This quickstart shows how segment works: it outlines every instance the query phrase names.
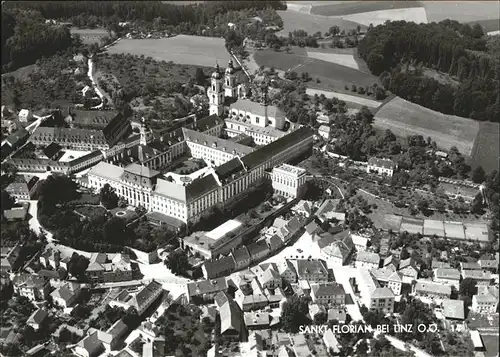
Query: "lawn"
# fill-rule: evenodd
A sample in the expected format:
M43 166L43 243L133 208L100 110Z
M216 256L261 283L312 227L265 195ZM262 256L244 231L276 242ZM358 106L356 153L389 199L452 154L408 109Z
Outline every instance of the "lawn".
M288 36L288 33L297 30L304 30L309 34L313 34L319 31L323 34L329 30L331 26L337 25L341 30L343 29L347 31L356 28L359 24L339 18L330 18L319 15L313 15L305 12L290 10L278 10L277 12L283 21L283 30L277 33L278 36ZM366 26L361 25L362 30L366 30Z
M178 35L170 38L154 39L123 39L114 45L108 48L108 52L112 54L127 53L135 55L139 55L149 56L158 61L171 61L175 63L187 64L210 67L214 67L217 62L224 68L230 57L225 47L224 39L207 37L183 35Z
M466 156L470 156L480 127L479 122L469 119L440 113L407 101L401 98L396 97L381 107L376 114L374 125L376 128L389 129L396 135L405 139L409 135L422 135L425 139L429 136L435 141L440 149L448 150L455 145L461 153Z
M421 7L421 4L417 2L401 1L382 1L372 2L351 1L347 2L323 5L313 5L311 11L312 14L327 16L343 16L352 14L376 11L398 9Z
M487 172L494 170L498 170L499 168L500 149L498 143L500 132L500 123L484 122L480 124L480 129L473 146L471 164L474 168L481 165Z
M286 52L272 50L268 49L255 52L254 57L256 63L260 66L270 67L274 66L276 69L285 71L290 70L298 73L307 72L317 84L316 78L320 80L318 84L321 89L344 89L346 84L350 85L354 83L358 86L369 86L378 81L377 77L370 74L361 72L357 70L334 63L332 63L308 57L306 50L293 48L291 53L287 54Z

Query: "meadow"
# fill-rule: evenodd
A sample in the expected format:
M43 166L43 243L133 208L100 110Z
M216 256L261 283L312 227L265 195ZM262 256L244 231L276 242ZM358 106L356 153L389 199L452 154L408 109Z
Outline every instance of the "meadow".
M372 99L368 97L362 98L364 97L352 95L339 92L329 91L320 90L311 88L307 88L306 93L311 96L324 94L327 98L331 98L335 97L339 99L349 103L353 103L371 108L378 108L383 103Z
M316 87L320 86L320 89L340 89L344 90L345 85L369 86L378 81L377 77L339 64L308 57L307 50L294 47L291 53L288 54L282 51L264 50L258 51L254 53L254 59L259 66L272 67L276 69L285 71L288 70L300 73L306 72L312 77ZM318 78L321 82L316 82Z
M158 61L171 61L175 63L185 64L209 67L214 67L217 62L223 67L225 67L230 57L225 47L224 39L207 37L184 35L178 35L170 38L154 39L123 39L119 41L114 45L108 48L108 53L113 54L127 53L140 56L151 57Z
M352 1L348 2L341 2L332 4L320 5L312 5L311 14L314 14L326 16L343 16L352 14L386 10L400 9L416 7L421 7L422 5L417 2L399 1L380 1L374 2L370 1L366 2L356 1Z
M383 24L388 20L391 21L403 21L419 23L426 23L428 22L425 8L421 7L412 7L410 8L401 8L395 9L374 11L354 14L343 16L342 19L368 26L371 24L375 26Z
M99 43L100 39L106 36L108 36L108 33L106 29L85 29L71 28L70 32L72 33L70 34L76 34L80 35L82 42L85 44Z
M500 136L500 124L489 122L482 122L480 125L480 129L473 146L471 163L472 167L482 166L485 171L499 170L500 149L498 141Z
M461 22L468 22L498 19L500 8L500 4L496 1L482 1L478 2L474 1L423 1L422 3L426 10L428 22L438 22L448 18Z
M375 115L374 127L382 129L389 129L396 135L403 138L409 135L422 135L425 139L429 136L435 141L440 149L449 150L453 145L465 156L471 155L472 149L480 128L480 123L470 119L440 113L407 101L401 98L396 97L381 107Z
M331 26L337 25L339 28L347 31L355 28L359 25L353 22L347 21L340 18L331 18L323 16L308 14L310 13L291 10L278 10L277 12L283 21L283 29L276 34L279 36L288 36L288 33L293 31L302 29L308 33L313 34L319 31L323 34L329 30ZM361 30L366 30L367 26L361 26Z

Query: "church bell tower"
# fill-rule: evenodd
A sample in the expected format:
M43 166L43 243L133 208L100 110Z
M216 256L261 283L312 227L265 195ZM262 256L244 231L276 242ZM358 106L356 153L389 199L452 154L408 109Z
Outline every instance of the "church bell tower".
M210 87L207 92L209 103L209 114L211 115L215 114L219 116L223 115L224 107L224 96L223 81L219 66L217 63L215 70L211 76L211 82Z

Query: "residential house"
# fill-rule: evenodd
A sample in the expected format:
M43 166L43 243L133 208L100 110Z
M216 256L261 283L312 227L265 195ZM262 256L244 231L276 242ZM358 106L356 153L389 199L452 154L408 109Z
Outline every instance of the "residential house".
M378 269L373 269L370 271L373 276L378 282L381 286L385 286L389 288L395 295L401 295L402 285L403 283L402 278L402 274L389 268L380 268Z
M329 309L328 312L328 321L330 322L334 320L336 320L340 323L345 323L347 314L347 311L345 305L344 307L334 307Z
M431 266L433 269L444 268L451 268L451 267L450 263L436 260L432 260L431 265Z
M62 268L68 271L68 264L71 258L72 257L66 256L63 257L59 251L50 249L41 254L39 261L42 265L47 268L57 269Z
M462 271L465 270L481 270L481 265L477 262L460 262L460 268Z
M32 199L35 193L38 186L39 180L38 176L27 177L29 176L16 176L15 181L9 184L5 189L9 195L17 201L29 200Z
M93 254L86 272L87 277L92 281L103 282L114 282L132 280L132 268L130 258L128 254L116 254L109 262L106 254L98 253L100 254Z
M252 282L252 294L244 294L241 290L235 291L235 298L238 304L244 312L248 311L260 309L265 308L269 304L269 300L260 286L256 278Z
M399 259L396 257L397 256L392 254L383 259L383 264L381 265L385 268L388 268L393 270L394 271L398 270L399 266Z
M230 253L232 258L233 258L235 266L235 270L239 270L240 269L245 268L249 265L251 261L251 257L246 247L244 246L243 246L239 248Z
M106 351L115 350L122 336L123 337L128 330L128 326L124 322L122 319L117 320L109 329L105 331L97 330L97 337L104 347ZM91 331L92 329L88 330Z
M271 318L268 312L245 312L244 315L244 319L247 329L252 330L257 330L268 329L270 326Z
M18 295L26 297L32 301L36 301L45 300L48 296L49 290L50 288L48 283L45 279L41 277L36 275L26 274L22 274L13 278L12 282L14 291Z
M392 313L394 310L395 295L390 288L381 286L375 278L371 274L369 270L365 268L358 269L359 275L359 280L358 287L360 291L362 302L368 309L380 311L386 313Z
M345 214L337 212L337 206L341 201L338 199L326 199L320 206L316 212L315 215L321 223L336 219L339 221L345 220Z
M18 115L18 118L21 123L26 123L32 120L33 116L30 110L26 109L21 109Z
M138 314L138 315L142 315L147 309L150 306L162 295L163 289L161 284L153 280L153 281L144 287L137 293L130 293L126 290L124 290L113 300L109 304L112 308L114 306L123 308L127 310L130 308L135 308Z
M208 318L213 324L215 322L218 311L216 307L204 305L201 307L202 314L200 316L200 321L201 323L204 318Z
M340 350L341 346L336 338L334 333L333 332L331 328L327 329L323 336L323 341L327 349L327 351L333 351L334 355L340 353Z
M239 338L240 341L246 341L247 334L244 322L244 316L242 311L236 302L229 296L227 300L219 309L220 318L221 322L220 331L221 335L226 336L233 336Z
M12 272L17 266L17 265L21 263L19 258L22 247L22 245L18 243L13 247L1 247L1 271L7 273Z
M227 275L228 275L235 270L235 261L231 256L225 257L224 256L216 260L205 261L202 267L203 274L206 279L212 279Z
M364 267L370 269L378 269L380 262L380 257L377 253L365 251L358 251L356 258L355 264L356 268L359 268Z
M20 207L14 207L3 212L3 216L8 222L21 221L25 221L27 217L28 213L28 207L24 206Z
M367 250L368 244L370 240L368 237L361 236L356 234L351 234L351 238L355 247L358 252Z
M26 324L30 326L36 331L40 329L48 316L48 313L43 309L39 308L31 315L30 316L26 322Z
M354 245L350 234L340 234L337 236L343 236L342 240L336 240L331 244L323 248L321 252L324 257L330 262L335 265L339 266L346 265L350 256L354 250ZM345 231L341 233L347 233Z
M273 263L274 264L268 264L268 266L263 270L262 274L258 274L257 277L261 287L264 289L274 289L282 286L282 280L281 276L278 272L277 266Z
M78 298L81 292L81 288L79 284L71 282L66 282L50 294L54 303L55 304L63 308L67 308L74 304Z
M293 261L296 273L299 280L305 280L311 283L325 283L329 281L329 273L325 263L321 260L296 259L298 260Z
M457 269L449 268L438 268L434 270L433 282L434 281L435 282L447 284L457 287L459 286L461 274L460 273Z
M290 283L295 283L297 280L297 273L295 268L293 264L290 260L285 259L277 263L278 268L278 272L283 279Z
M418 280L415 284L413 289L413 293L417 296L429 298L434 299L445 299L445 298L449 299L451 295L451 286L433 282L425 280Z
M486 285L486 286L490 284L492 279L491 274L489 271L477 270L462 270L462 277L463 279L470 278L474 279L477 283L477 285Z
M318 130L318 134L326 140L330 140L331 138L331 129L329 126L325 125L321 125Z
M99 340L97 335L97 331L95 331L88 335L76 344L73 350L76 355L82 357L95 357L100 355L105 350L103 345L101 341Z
M324 305L328 306L339 305L344 305L346 296L345 291L342 285L338 283L334 282L323 284L315 284L311 285L311 295L313 302Z
M378 175L389 176L387 177L392 177L395 169L396 169L396 165L392 160L388 159L382 159L373 157L368 160L367 168L367 172L370 173L377 173Z
M321 229L315 221L311 221L310 223L306 225L305 229L307 234L312 237Z
M473 295L472 300L472 304L471 309L475 312L483 314L492 314L498 312L499 292L498 287L488 286L478 286L477 294Z
M454 300L446 299L442 301L443 309L443 316L448 320L463 321L465 318L465 308L464 301L462 300Z
M309 217L312 213L312 203L308 201L304 200L300 200L296 205L292 207L291 211L297 215L300 215L305 217Z
M247 246L248 250L249 253L252 259L252 261L257 261L267 256L270 252L270 250L265 240L260 240L260 241L253 243L252 243Z
M478 261L478 262L482 270L487 270L493 273L497 273L499 264L498 260L496 260L494 256L487 255L483 255Z
M270 251L273 252L281 248L284 244L284 242L282 238L281 238L276 234L270 237L266 237L266 242L269 247Z
M187 301L190 303L194 301L202 301L204 302L213 300L216 294L221 291L226 292L228 288L227 279L223 277L211 280L206 280L198 281L186 284L186 293Z
M415 259L410 257L401 261L399 267L399 272L402 274L403 278L403 283L410 284L419 277L418 276L420 270L420 266L416 263Z

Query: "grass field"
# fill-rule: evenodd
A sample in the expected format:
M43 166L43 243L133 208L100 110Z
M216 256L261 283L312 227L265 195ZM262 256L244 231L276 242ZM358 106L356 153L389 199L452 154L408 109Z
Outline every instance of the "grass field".
M316 5L312 5L311 14L314 14L326 16L343 16L352 14L376 11L417 7L422 7L418 2L402 1L369 1L365 2L357 1L351 1L349 2L334 2L334 4Z
M483 27L483 31L486 33L500 30L500 19L498 18L494 18L496 19L492 19L473 21L469 22L469 25L473 26L473 25L477 23L481 25Z
M91 44L96 42L99 43L99 40L103 37L108 36L108 33L106 29L85 29L71 28L71 34L79 34L84 44Z
M288 36L288 33L293 31L302 29L311 34L321 31L321 33L327 32L330 28L332 26L336 25L345 30L356 29L357 23L346 21L340 18L329 18L324 16L307 14L307 12L302 12L291 10L278 10L277 12L283 21L283 30L277 33L278 36ZM362 30L366 30L367 26L361 26Z
M282 52L278 52L271 50L262 50L254 53L254 58L257 64L267 67L274 67L279 70L292 70L298 73L307 72L312 77L314 82L318 77L321 83L315 83L317 88L329 90L334 89L344 89L345 84L351 85L352 83L364 86L371 85L378 81L377 77L348 67L308 57L306 50L298 48L293 48L291 53Z
M328 62L333 63L358 70L359 70L359 65L355 60L353 54L345 54L329 53L317 51L307 51L307 55L309 58L313 58L324 61Z
M480 125L480 129L473 146L471 164L473 168L481 166L487 171L498 170L499 166L500 150L498 140L500 133L500 123L482 122Z
M422 3L426 10L428 22L438 22L448 18L462 22L470 22L484 20L491 20L499 18L500 4L496 1L423 1Z
M313 96L316 94L320 95L323 94L328 98L335 97L346 102L350 103L354 103L371 108L377 108L383 103L371 99L367 97L364 98L360 96L356 96L337 92L320 90L311 88L307 88L306 91L307 94Z
M129 53L135 55L140 55L149 56L158 61L171 61L175 63L187 64L210 67L214 67L217 61L224 68L229 60L229 54L225 48L224 39L220 38L215 38L184 35L179 35L171 38L155 39L141 39L121 40L116 44L108 48L108 53Z
M449 150L452 146L456 146L461 153L467 156L471 155L474 142L479 131L479 122L473 120L445 114L439 113L407 101L401 98L396 97L381 107L375 116L374 126L383 129L390 129L396 136L405 137L409 135L422 135L425 139L429 136L437 143L438 147L445 150Z
M342 19L368 26L372 24L375 26L383 24L388 20L393 21L403 21L419 23L426 23L428 22L425 8L421 7L414 7L410 8L403 8L387 10L382 10L369 12L359 13L343 16Z

